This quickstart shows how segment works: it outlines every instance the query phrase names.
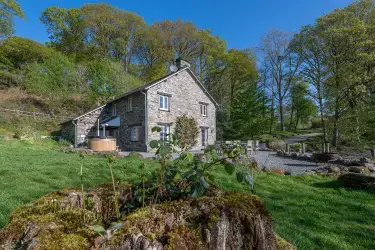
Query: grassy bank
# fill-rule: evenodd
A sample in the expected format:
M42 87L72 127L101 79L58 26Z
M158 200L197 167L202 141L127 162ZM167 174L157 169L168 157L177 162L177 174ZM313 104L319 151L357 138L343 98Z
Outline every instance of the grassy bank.
M256 175L256 193L265 200L267 207L272 214L275 231L301 249L375 249L375 199L374 194L358 191L349 191L344 189L332 179L313 176L300 177L280 176L270 174L260 173ZM81 160L77 154L68 154L58 151L52 142L40 142L34 143L19 141L0 141L0 228L5 225L12 210L21 204L32 201L49 192L79 185L79 171ZM139 180L139 163L144 162L149 173L158 167L158 161L130 159L119 159L114 167L114 174L116 179L124 181L130 181ZM106 166L106 160L101 157L90 156L85 159L84 170L84 178L85 186L90 186L110 181L110 174ZM228 191L246 190L246 187L239 184L219 167L214 172L217 184Z

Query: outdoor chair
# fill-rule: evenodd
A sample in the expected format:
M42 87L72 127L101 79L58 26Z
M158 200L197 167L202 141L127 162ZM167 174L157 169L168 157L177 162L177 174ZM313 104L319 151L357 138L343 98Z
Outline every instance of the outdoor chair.
M259 140L256 140L254 144L254 151L255 155L257 153L255 152L259 150Z
M248 140L247 142L246 149L246 154L248 155L252 155L254 150L253 140L252 142L252 140Z

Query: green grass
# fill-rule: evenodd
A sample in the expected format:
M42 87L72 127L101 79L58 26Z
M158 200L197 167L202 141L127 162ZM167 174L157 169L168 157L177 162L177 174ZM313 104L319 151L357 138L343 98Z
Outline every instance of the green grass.
M274 220L275 231L300 249L375 249L375 195L367 192L346 190L339 184L332 179L314 176L307 176L293 177L259 173L256 177L256 194L263 198ZM30 202L47 193L68 187L79 186L79 171L81 159L77 154L68 154L58 151L53 143L46 142L0 141L0 228L6 224L10 213L16 207L24 203ZM106 160L102 157L90 156L85 159L84 171L85 186L91 186L111 180L109 171L106 166ZM144 161L149 172L156 169L159 165L154 160L119 159L114 166L114 175L117 180L128 181L138 180L140 163ZM247 189L248 188L236 182L233 177L228 177L219 165L214 172L216 177L216 184L226 190L234 191Z

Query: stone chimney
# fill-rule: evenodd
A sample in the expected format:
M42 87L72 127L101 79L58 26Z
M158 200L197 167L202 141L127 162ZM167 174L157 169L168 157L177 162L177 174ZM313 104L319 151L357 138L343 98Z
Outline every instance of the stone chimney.
M188 62L181 59L182 58L177 58L176 61L176 65L178 69L180 69L186 67L190 67L190 63L188 63Z

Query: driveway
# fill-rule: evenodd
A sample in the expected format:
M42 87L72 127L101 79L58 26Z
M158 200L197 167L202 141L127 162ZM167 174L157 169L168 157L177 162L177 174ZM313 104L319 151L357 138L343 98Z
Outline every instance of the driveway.
M263 151L258 151L257 150L256 155L252 155L257 161L260 166L263 167L270 169L275 168L280 168L291 172L292 175L297 175L306 174L307 171L317 168L319 165L315 163L306 161L297 160L289 158L285 158L277 156L275 152Z
M300 143L305 141L309 139L310 138L322 135L322 133L313 133L309 134L305 134L303 135L291 136L287 137L284 139L285 143L289 144Z

